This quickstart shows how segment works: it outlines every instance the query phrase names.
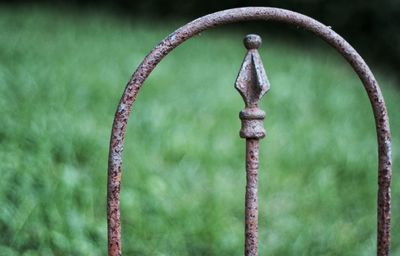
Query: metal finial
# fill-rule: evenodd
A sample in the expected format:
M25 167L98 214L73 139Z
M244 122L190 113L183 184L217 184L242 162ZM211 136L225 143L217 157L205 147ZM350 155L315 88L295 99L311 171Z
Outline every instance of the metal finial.
M258 52L256 48L260 46L261 42L261 37L257 35L251 34L244 38L244 46L249 49L245 57L235 83L235 87L241 95L245 103L246 108L240 112L240 117L242 121L242 128L239 135L243 138L263 138L265 135L265 131L263 127L263 121L265 114L262 110L258 108L258 103L261 98L269 89L270 85Z
M245 57L240 70L238 76L236 80L235 87L239 92L243 98L247 107L257 106L259 99L269 90L270 86L269 82L266 75L262 62L257 49L261 44L261 37L257 35L251 34L244 37L244 44L248 51Z

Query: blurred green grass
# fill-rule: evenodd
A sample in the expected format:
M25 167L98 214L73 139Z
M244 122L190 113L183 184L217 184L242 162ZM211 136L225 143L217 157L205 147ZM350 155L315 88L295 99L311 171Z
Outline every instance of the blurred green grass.
M0 12L0 174L0 255L106 255L106 180L108 144L113 115L121 93L133 70L153 46L179 25L172 22L134 21L99 13L62 12L44 8L15 8L1 7ZM238 135L240 124L238 113L244 106L233 85L245 51L241 41L245 34L219 29L202 34L179 47L158 66L139 94L129 125L125 149L122 194L123 251L127 255L243 255L244 142ZM262 107L267 113L265 124L268 134L261 144L260 203L260 255L373 255L375 250L377 167L376 139L372 112L361 84L348 65L332 50L321 42L317 48L311 48L305 43L286 41L262 32L264 43L260 51L272 88L263 100ZM387 74L377 73L387 102L393 134L394 169L393 192L393 256L400 253L399 179L396 164L399 160L400 95L396 81Z

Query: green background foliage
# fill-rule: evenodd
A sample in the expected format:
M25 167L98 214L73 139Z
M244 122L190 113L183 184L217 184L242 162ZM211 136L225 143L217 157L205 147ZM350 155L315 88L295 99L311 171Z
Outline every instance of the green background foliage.
M367 56L372 60L380 65L385 64L384 68L396 72L400 64L400 25L400 0L355 0L351 1L343 0L236 0L201 1L173 0L174 1L156 0L137 1L127 0L73 0L68 2L61 0L0 0L9 4L27 4L37 3L50 5L54 7L61 7L72 6L73 8L95 10L112 9L121 16L136 17L151 17L156 20L163 19L183 19L190 20L209 13L231 8L250 6L263 6L283 8L302 13L314 18L333 28L337 32L343 36L360 51L363 56ZM278 27L276 32L293 36L292 32L288 33ZM296 38L302 35L298 33Z
M0 8L0 206L0 255L106 255L106 185L108 145L113 115L125 85L134 69L153 46L178 26L177 22L159 23L155 21L118 18L102 13L59 12L43 8ZM165 58L145 84L137 99L129 124L125 149L121 197L122 203L123 246L125 255L243 255L244 141L237 136L241 125L237 114L243 107L242 99L233 87L245 50L241 42L244 34L231 30L217 29L193 38ZM377 155L373 115L362 85L347 63L321 41L312 37L317 46L312 48L303 41L285 40L262 31L258 31L265 39L260 51L272 88L260 104L267 113L265 124L268 135L261 143L260 200L260 255L373 255L375 250L376 226ZM400 119L399 93L396 81L388 74L377 73L388 106L394 138L393 225L392 255L400 254L399 179L397 173Z

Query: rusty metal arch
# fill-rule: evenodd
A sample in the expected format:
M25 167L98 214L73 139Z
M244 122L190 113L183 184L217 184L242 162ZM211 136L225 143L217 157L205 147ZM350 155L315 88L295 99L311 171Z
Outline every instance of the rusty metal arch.
M390 188L392 168L391 163L391 142L388 115L382 94L378 84L367 64L351 45L329 27L307 16L298 13L283 9L264 7L246 7L242 8L230 9L210 14L197 19L181 27L164 39L147 55L131 77L120 100L114 119L109 150L108 169L108 190L107 197L108 231L108 255L113 256L121 255L120 197L120 186L122 166L122 154L128 118L139 90L146 79L161 60L170 52L186 40L203 31L220 25L242 21L256 20L275 21L291 24L311 32L324 40L340 53L352 67L361 80L368 95L374 114L377 134L379 163L378 168L378 199L377 228L377 256L388 256L390 252Z

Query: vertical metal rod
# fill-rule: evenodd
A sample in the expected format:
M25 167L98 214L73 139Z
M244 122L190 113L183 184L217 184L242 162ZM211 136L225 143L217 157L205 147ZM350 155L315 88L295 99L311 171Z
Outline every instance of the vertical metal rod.
M253 256L258 254L258 180L259 158L259 139L246 139L246 183L245 206L245 255L249 255Z
M244 37L244 44L248 51L244 59L235 84L235 88L239 91L245 103L245 109L241 111L239 116L242 122L242 125L239 136L246 139L246 182L245 205L245 247L244 254L247 256L258 256L258 197L257 193L258 189L259 151L259 140L265 136L265 131L263 126L263 122L265 115L264 111L258 108L258 103L260 99L269 89L269 83L259 55L257 50L261 44L261 38L257 35L251 34Z

